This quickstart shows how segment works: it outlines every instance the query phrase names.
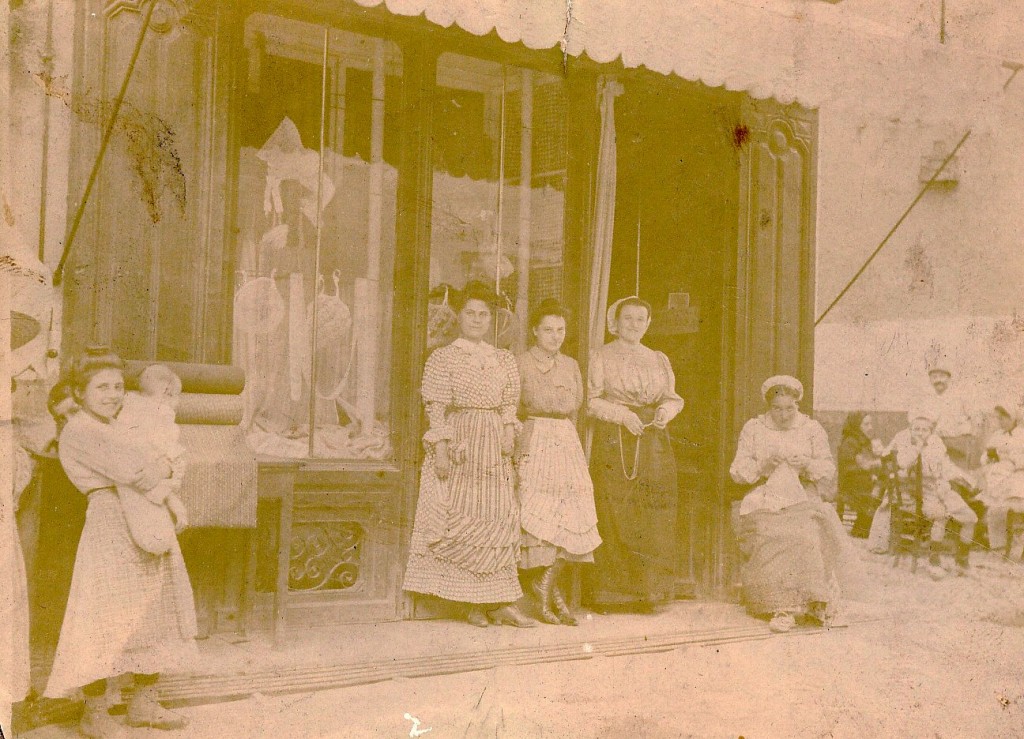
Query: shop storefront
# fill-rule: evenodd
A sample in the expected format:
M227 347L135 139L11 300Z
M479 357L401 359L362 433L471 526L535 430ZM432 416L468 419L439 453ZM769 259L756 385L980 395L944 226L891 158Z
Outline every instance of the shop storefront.
M452 338L448 294L474 278L496 285L506 302L496 320L495 342L516 352L525 348L527 313L542 298L557 297L577 315L566 349L585 366L588 349L605 339L602 315L608 300L638 292L656 307L648 343L671 357L687 408L670 428L680 467L679 592L690 597L720 597L728 592L730 554L726 470L738 426L758 408L760 381L774 371L798 372L811 386L817 118L809 109L654 71L586 48L564 56L557 43L514 35L395 13L350 2L188 3L162 0L156 4L93 1L79 10L70 192L83 190L100 144L96 124L132 68L115 144L106 153L66 271L64 355L100 340L130 359L236 365L246 372L242 428L266 467L284 464L295 474L287 576L289 620L309 622L403 618L428 613L399 590L415 505L422 425L418 378L428 352ZM277 577L277 509L266 503L258 516L256 590L272 591Z

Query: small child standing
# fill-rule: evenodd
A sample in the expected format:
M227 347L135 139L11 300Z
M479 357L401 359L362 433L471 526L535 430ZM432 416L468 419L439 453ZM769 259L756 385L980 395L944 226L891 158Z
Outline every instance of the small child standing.
M178 495L186 464L184 447L180 444L180 428L175 420L176 412L182 389L181 379L165 365L156 364L145 367L139 378L140 393L132 392L127 394L117 420L119 425L132 436L133 441L147 448L154 457L166 459L174 473L142 496L151 503L164 508L173 517L174 533L181 533L188 525L186 508ZM119 490L124 504L126 496Z

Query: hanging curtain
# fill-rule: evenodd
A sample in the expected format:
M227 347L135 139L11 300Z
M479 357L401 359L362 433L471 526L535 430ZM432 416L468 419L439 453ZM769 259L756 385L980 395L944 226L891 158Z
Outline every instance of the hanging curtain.
M601 124L596 193L593 218L592 250L593 258L590 283L589 318L590 333L589 345L592 349L603 345L605 334L605 313L607 306L614 227L617 169L617 153L614 106L615 98L624 92L622 84L613 78L604 76L599 83Z

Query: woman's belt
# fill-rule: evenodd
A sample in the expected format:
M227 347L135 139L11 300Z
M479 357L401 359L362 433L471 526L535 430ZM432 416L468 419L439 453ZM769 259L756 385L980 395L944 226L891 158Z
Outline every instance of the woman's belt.
M88 497L95 493L99 492L104 491L116 492L116 486L104 486L87 490L84 494Z
M657 404L652 404L641 406L628 405L624 404L624 407L636 414L644 424L648 424L653 420L659 407Z
M477 411L500 412L501 408L499 407L488 407L466 406L457 406L453 408L453 412L465 411L469 410L473 411Z
M529 413L526 417L527 420L532 419L548 419L565 420L570 418L570 414L560 413L550 413L536 412L534 413Z

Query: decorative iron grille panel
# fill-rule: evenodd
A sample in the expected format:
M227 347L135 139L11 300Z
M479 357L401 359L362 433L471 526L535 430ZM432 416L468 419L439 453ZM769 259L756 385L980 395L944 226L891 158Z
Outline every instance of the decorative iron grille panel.
M328 521L324 522L295 522L293 527L289 574L289 589L296 591L330 591L347 590L359 584L361 576L362 553L366 530L361 525L351 522Z

